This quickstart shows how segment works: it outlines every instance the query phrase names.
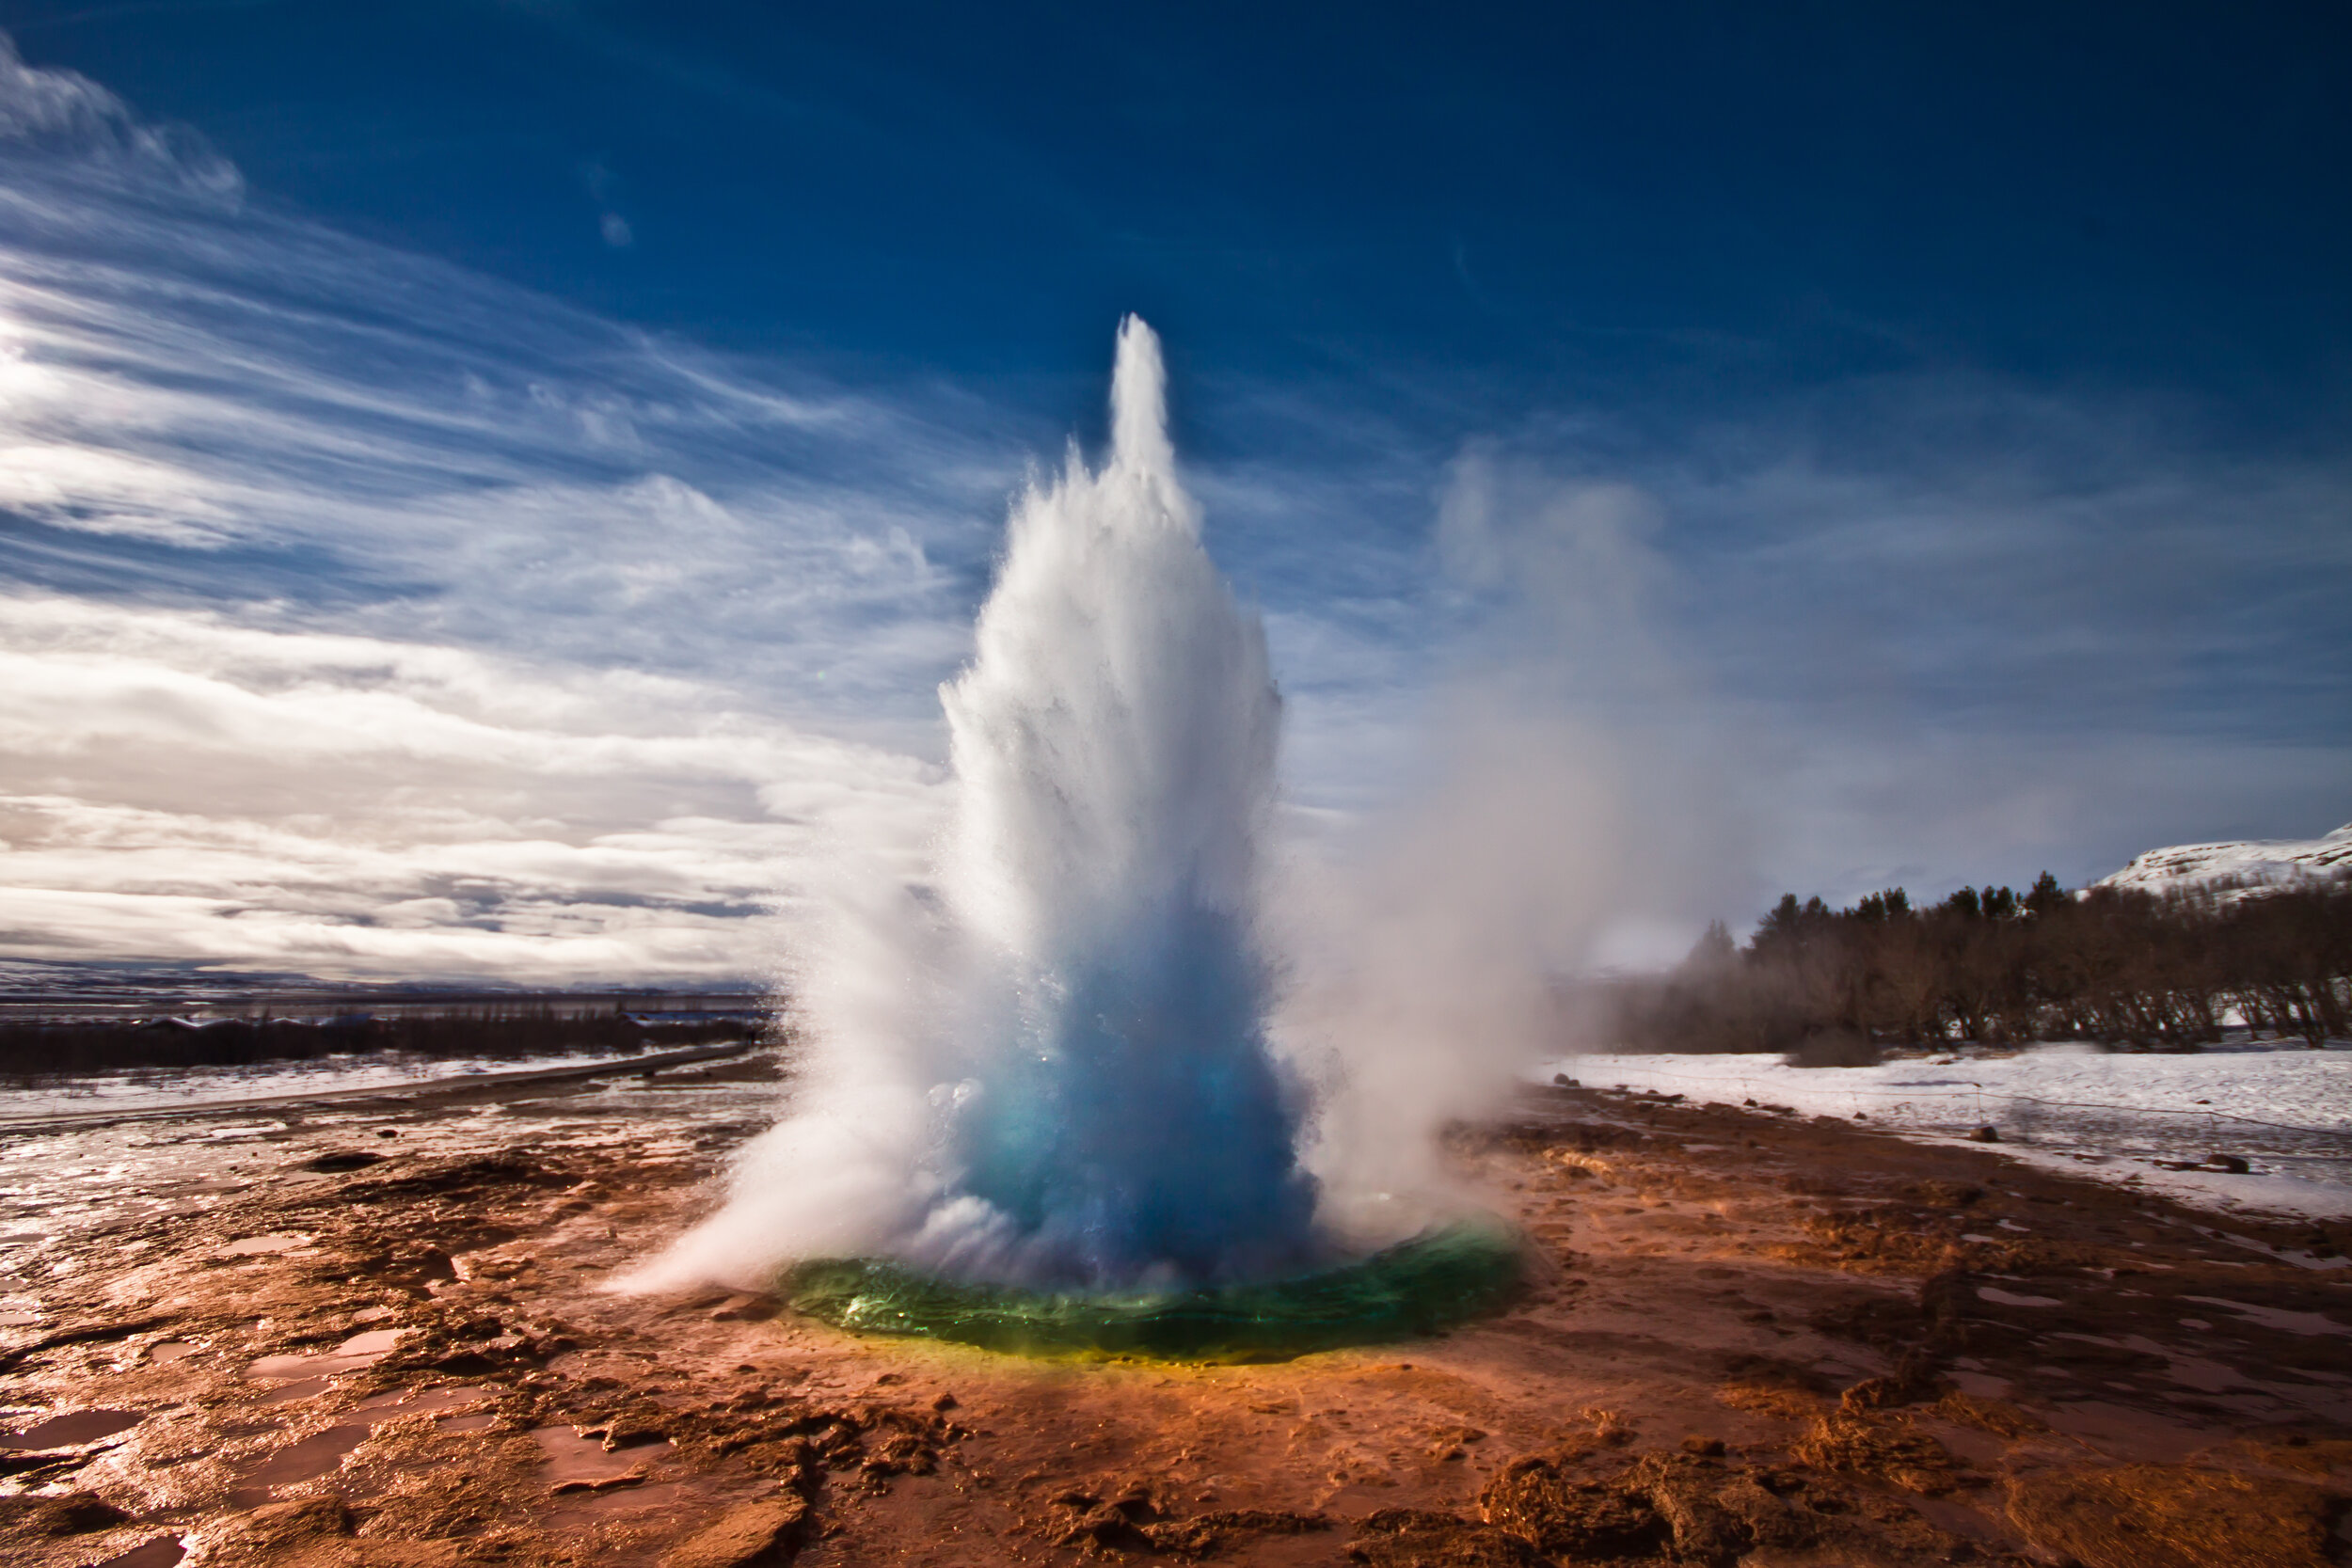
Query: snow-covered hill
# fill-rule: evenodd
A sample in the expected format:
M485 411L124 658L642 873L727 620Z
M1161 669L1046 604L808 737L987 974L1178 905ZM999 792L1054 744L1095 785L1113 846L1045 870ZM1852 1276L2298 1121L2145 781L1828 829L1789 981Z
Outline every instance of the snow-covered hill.
M2320 879L2352 879L2352 822L2318 839L2306 841L2237 841L2175 846L2146 851L2096 885L2131 888L2155 893L2208 888L2223 891L2273 887Z

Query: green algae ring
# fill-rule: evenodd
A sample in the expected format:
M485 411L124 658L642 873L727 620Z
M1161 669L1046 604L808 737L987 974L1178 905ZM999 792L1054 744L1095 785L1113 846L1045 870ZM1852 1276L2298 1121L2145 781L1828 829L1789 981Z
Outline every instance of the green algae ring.
M1170 1360L1228 1362L1279 1360L1320 1351L1403 1339L1449 1327L1507 1304L1520 1284L1523 1259L1520 1234L1496 1219L1481 1217L1438 1227L1357 1261L1278 1281L1161 1291L1076 1292L943 1279L885 1259L822 1259L802 1262L784 1275L778 1292L793 1310L853 1333L931 1338L1028 1356L1131 1356Z

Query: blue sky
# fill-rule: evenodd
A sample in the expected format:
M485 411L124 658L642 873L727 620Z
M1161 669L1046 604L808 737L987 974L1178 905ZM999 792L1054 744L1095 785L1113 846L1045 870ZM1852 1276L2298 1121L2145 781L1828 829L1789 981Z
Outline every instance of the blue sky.
M2352 181L2351 24L2314 7L1025 8L564 4L6 4L19 62L0 72L0 954L358 974L710 977L756 971L788 911L847 843L919 844L943 798L935 686L961 661L1011 491L1071 437L1099 445L1112 326L1136 309L1168 342L1179 438L1220 562L1265 613L1289 705L1288 781L1303 820L1371 814L1427 773L1466 702L1575 721L1647 805L1561 830L1622 837L1657 944L1716 912L1743 922L1778 893L2099 875L2158 842L2322 833L2352 810Z

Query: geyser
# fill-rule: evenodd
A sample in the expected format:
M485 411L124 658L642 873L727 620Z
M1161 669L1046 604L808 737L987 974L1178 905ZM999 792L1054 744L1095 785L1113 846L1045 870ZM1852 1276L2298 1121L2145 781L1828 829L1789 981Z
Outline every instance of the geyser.
M974 1205L973 1224L1004 1232L1025 1275L1101 1285L1261 1275L1311 1259L1313 1189L1295 1160L1296 1121L1265 1048L1267 976L1256 932L1257 843L1272 800L1279 707L1260 624L1236 605L1200 544L1199 513L1174 474L1157 339L1132 317L1119 334L1110 461L1093 474L1073 457L1062 480L1019 505L997 584L979 616L975 661L943 694L961 795L947 887L953 915L972 942L979 1006L966 1073L946 1093L943 1143L951 1201Z
M1196 1354L1250 1323L1288 1322L1285 1342L1306 1342L1354 1320L1364 1337L1424 1327L1484 1303L1508 1273L1491 1229L1422 1241L1350 1266L1316 1226L1317 1190L1299 1160L1305 1092L1280 1072L1266 1037L1273 973L1257 913L1280 712L1261 623L1238 605L1203 549L1199 512L1175 475L1158 340L1132 316L1118 335L1111 453L1098 470L1073 453L1062 474L1019 499L970 666L942 692L959 792L931 884L889 898L852 893L827 938L803 957L794 1000L805 1047L787 1118L746 1150L726 1210L684 1241L649 1280L710 1277L768 1286L791 1264L801 1305L844 1324L1040 1348L1125 1347Z

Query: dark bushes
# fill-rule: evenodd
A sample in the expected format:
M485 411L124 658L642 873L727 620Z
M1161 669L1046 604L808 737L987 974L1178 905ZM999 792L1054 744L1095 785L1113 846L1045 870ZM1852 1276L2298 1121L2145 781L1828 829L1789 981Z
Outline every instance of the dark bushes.
M1788 1065L1810 1068L1873 1066L1882 1059L1882 1052L1877 1042L1863 1035L1840 1029L1829 1029L1809 1036L1788 1054Z

